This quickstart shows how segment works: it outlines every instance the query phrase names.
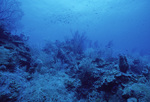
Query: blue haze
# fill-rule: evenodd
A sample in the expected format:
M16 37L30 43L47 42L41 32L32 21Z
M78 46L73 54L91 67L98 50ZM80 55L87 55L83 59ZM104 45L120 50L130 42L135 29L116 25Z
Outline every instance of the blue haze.
M22 22L24 26L21 31L30 36L30 40L32 44L36 44L41 45L47 40L63 40L65 36L70 36L76 31L82 32L86 32L87 36L92 40L98 40L101 44L106 44L110 41L113 41L114 45L114 49L120 52L133 52L133 53L137 51L146 54L150 54L150 45L149 47L150 41L150 1L148 0L22 0L22 8L24 12L24 17L22 18Z
M0 0L0 102L150 102L150 26L150 0L17 0Z

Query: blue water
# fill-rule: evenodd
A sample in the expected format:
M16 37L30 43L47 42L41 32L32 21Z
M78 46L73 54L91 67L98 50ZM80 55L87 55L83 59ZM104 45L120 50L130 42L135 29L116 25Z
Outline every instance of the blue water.
M76 31L82 32L86 32L86 35L92 40L98 40L100 43L105 44L113 40L114 46L112 47L118 51L128 52L132 52L136 49L137 52L144 52L149 55L150 49L149 45L150 41L150 10L150 1L148 0L91 0L73 0L75 1L67 0L54 0L56 1L50 0L22 0L22 7L24 14L22 21L24 27L22 30L25 34L29 35L32 42L39 43L43 42L45 40L63 40L65 36L70 36Z

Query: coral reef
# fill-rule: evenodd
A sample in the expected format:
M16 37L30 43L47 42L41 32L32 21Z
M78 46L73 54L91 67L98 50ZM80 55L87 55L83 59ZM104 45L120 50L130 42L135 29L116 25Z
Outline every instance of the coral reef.
M38 52L34 51L39 49L33 49L29 47L26 43L28 38L23 35L13 35L5 31L1 27L0 32L0 95L0 101L3 102L41 102L149 102L150 98L150 68L149 63L145 63L142 59L131 58L126 55L122 55L114 57L110 56L106 57L102 57L102 51L96 47L92 47L92 42L88 42L87 37L86 39L85 35L80 35L77 31L73 37L64 41L48 42L43 49Z
M6 66L6 68L1 68L1 70L6 71L14 71L16 67L16 66L20 66L20 68L21 68L25 67L25 71L30 71L30 67L31 59L32 56L31 56L29 47L25 44L26 38L26 37L22 35L18 36L16 35L12 35L8 32L4 31L1 29L0 30L1 34L0 35L0 65Z

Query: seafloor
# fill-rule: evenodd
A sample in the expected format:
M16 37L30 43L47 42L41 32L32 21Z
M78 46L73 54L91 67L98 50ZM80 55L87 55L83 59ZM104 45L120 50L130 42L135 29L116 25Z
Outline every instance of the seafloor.
M86 36L80 35L77 31L73 37L64 41L47 42L47 44L40 50L33 46L29 46L27 43L28 38L22 34L20 36L12 34L0 28L0 102L150 102L150 65L145 57L134 57L130 55L122 54L116 56L112 56L111 44L107 45L107 49L103 50L101 48L97 43L93 43L87 40Z

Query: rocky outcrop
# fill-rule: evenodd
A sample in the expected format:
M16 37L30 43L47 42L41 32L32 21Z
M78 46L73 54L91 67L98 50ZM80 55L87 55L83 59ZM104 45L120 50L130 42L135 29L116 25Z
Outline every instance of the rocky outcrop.
M21 36L16 35L12 35L8 32L7 32L2 29L0 29L0 66L5 66L5 68L0 68L0 70L5 71L9 71L13 72L16 68L17 67L24 68L25 71L29 72L30 70L31 56L29 47L25 44L25 41L28 39L23 35L19 35Z

